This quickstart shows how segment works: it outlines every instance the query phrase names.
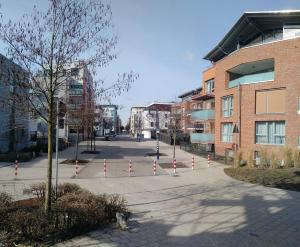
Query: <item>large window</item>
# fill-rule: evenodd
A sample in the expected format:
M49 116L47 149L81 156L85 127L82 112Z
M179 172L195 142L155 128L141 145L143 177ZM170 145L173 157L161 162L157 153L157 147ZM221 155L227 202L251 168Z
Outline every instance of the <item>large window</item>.
M233 128L233 124L231 123L222 123L221 126L222 130L222 134L221 138L222 142L232 142L233 136L233 132L232 134Z
M284 89L271 89L273 90L256 91L256 114L280 113L285 113L286 109L286 103L285 105L286 97L286 90Z
M205 82L206 86L205 84L206 88L206 94L212 94L210 93L214 92L214 80L212 79Z
M223 117L228 117L233 115L233 96L231 95L229 96L223 97L222 100L222 107Z
M285 122L283 121L269 121L267 122L256 122L256 143L259 144L270 144L281 145L285 144Z

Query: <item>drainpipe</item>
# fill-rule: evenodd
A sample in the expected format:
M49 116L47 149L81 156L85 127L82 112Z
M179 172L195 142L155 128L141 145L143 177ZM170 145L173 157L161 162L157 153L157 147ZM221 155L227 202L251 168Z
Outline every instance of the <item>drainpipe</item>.
M239 127L238 136L238 141L237 146L238 144L238 149L240 148L241 144L241 86L239 83L238 88L238 129Z

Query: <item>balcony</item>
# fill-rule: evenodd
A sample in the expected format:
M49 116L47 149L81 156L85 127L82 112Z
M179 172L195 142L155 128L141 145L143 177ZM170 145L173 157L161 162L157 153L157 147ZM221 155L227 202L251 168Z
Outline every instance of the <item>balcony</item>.
M209 109L204 109L200 110L195 110L191 112L191 117L193 121L202 120L211 120L215 119L215 110Z
M274 79L274 71L270 71L272 72L267 72L254 74L250 75L245 75L234 80L229 81L228 86L228 88L232 88L237 86L241 84L247 84L263 82L268 81L273 81Z
M208 133L191 133L190 137L191 139L191 143L214 143L214 134Z
M70 97L71 96L82 96L83 94L83 89L72 89L68 91Z

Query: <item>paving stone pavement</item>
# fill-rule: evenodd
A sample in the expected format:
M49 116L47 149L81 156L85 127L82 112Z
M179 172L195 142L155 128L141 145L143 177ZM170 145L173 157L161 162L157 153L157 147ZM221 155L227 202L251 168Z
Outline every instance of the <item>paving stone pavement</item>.
M68 168L64 168L59 181L75 182L95 193L119 193L125 197L133 214L129 221L129 227L128 231L122 231L112 226L105 229L100 229L64 242L54 245L58 247L77 246L104 246L108 247L131 246L144 246L151 247L160 246L231 247L237 246L280 247L300 247L300 193L259 186L242 182L232 179L225 175L223 165L215 163L208 169L206 159L195 157L195 171L191 169L192 154L176 149L176 161L185 163L188 167L177 169L177 173L174 177L172 169L160 169L159 176L153 176L151 166L153 157L144 157L145 150L155 150L157 144L153 141L137 143L123 138L114 142L98 142L102 154L92 158L92 164L85 167L78 179L71 179ZM172 147L161 142L160 150L168 155L161 157L160 162L170 162L172 155ZM107 153L112 169L109 177L104 178L102 172L102 165L94 165L101 164ZM128 167L127 163L130 158L136 166L136 176L130 177L125 173L120 172ZM117 156L112 155L119 149ZM37 173L31 176L38 177ZM2 178L0 173L0 182Z

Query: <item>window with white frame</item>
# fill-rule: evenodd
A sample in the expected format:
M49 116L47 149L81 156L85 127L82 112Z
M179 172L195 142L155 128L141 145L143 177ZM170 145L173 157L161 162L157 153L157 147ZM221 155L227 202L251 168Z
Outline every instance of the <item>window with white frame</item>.
M214 92L214 81L215 80L211 79L205 82L206 86L206 94L212 94L210 93Z
M223 117L228 117L233 115L233 97L231 94L230 96L226 96L222 98L222 107Z
M233 128L233 124L231 123L222 123L221 126L221 130L222 130L221 134L221 138L222 142L232 142L233 138L233 132L232 134Z
M259 144L267 144L280 145L284 145L285 143L285 122L283 121L266 121L262 122L256 122L256 143Z

